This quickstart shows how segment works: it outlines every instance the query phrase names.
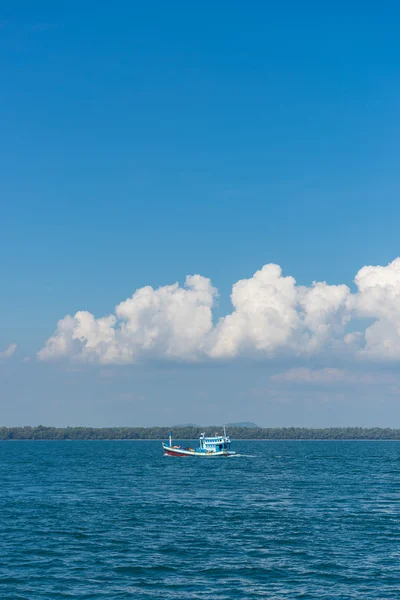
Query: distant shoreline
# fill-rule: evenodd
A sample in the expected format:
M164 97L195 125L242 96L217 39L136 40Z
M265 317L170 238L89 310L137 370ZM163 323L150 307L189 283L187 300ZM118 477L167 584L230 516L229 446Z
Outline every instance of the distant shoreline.
M25 441L78 440L130 440L134 441L147 440L159 441L168 439L170 430L175 440L197 440L203 430L209 435L213 435L217 431L222 432L222 426L202 427L183 426L170 428L166 427L106 427L102 428L84 427L50 427L40 425L36 427L0 427L0 441L17 440ZM243 427L229 427L228 432L232 440L262 441L284 440L323 441L334 440L357 441L400 441L400 429L348 427L340 428L307 428L297 427L275 428Z
M400 439L395 438L359 439L348 439L308 438L276 438L272 439L260 438L256 439L252 438L241 438L237 440L233 439L232 441L259 442L311 442L366 442L400 442ZM141 439L121 438L101 438L95 439L91 438L69 439L58 439L54 438L44 439L6 439L0 438L0 443L5 442L57 442L61 441L66 442L77 442L81 441L90 442L102 442L106 441L119 442L148 442L148 441L161 443L167 440L163 438L158 439L152 438ZM178 441L191 442L199 441L195 438L179 438Z

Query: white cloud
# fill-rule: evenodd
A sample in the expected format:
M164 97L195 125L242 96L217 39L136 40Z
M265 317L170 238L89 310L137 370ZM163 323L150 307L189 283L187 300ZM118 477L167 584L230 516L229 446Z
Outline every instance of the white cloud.
M8 346L8 348L4 351L0 352L0 359L3 358L10 358L14 353L17 347L17 344L13 343L12 344Z
M248 279L240 280L233 285L231 296L233 311L213 326L212 311L217 293L210 280L199 275L188 276L184 286L174 284L154 289L149 286L137 290L132 296L118 305L114 314L99 319L86 311L78 311L73 317L68 315L59 321L55 333L48 340L37 356L42 360L64 358L105 364L137 362L142 359L163 359L193 361L203 359L226 359L245 355L269 358L279 355L294 356L310 356L320 353L347 353L359 358L400 359L400 257L386 266L365 266L357 273L355 279L357 291L352 294L347 284L330 285L325 282L313 282L311 286L298 286L293 276L284 276L279 265L267 264ZM360 331L346 330L353 319L355 325L360 318L374 321ZM333 372L325 373L323 377L334 377Z
M278 348L293 346L296 332L300 330L300 316L296 308L297 298L296 283L293 277L283 277L279 265L269 264L258 271L249 279L241 280L234 284L231 297L234 310L231 314L221 319L215 330L213 343L210 349L210 355L214 357L230 357L235 356L244 351L260 351L271 355Z
M359 316L377 320L365 330L365 345L360 352L361 356L384 359L400 359L400 257L386 266L365 266L356 274L355 281L359 291L356 297L356 308Z
M350 318L351 296L349 288L344 285L329 285L324 282L313 283L311 287L297 286L294 277L282 277L281 267L270 263L254 274L252 278L234 283L231 299L235 309L233 313L220 320L215 332L215 343L209 354L215 357L235 356L244 351L259 352L272 356L278 351L289 351L299 354L313 353L327 344L332 344L338 339L343 339L344 327Z
M186 277L185 287L181 287L177 284L161 287L156 290L149 286L139 289L129 298L118 305L114 314L97 320L90 312L78 311L73 318L68 315L58 322L56 331L39 353L39 358L45 360L67 357L73 357L81 360L106 364L117 363L131 363L145 357L195 360L204 353L204 348L208 335L212 328L212 307L217 293L209 279L196 275Z

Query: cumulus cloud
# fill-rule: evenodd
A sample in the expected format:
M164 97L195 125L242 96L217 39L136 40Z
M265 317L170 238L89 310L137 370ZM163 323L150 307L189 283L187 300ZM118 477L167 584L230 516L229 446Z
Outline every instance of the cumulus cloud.
M17 347L17 344L13 343L12 344L8 346L8 348L4 351L0 352L0 359L4 359L9 358L13 355Z
M356 308L359 316L376 320L365 331L365 346L360 351L361 356L376 358L399 359L400 355L400 257L386 266L365 266L356 274L355 281L359 291L356 297Z
M231 314L221 319L216 328L214 344L209 353L215 357L231 357L247 351L252 352L256 351L271 356L280 351L290 351L296 354L313 353L327 344L331 344L343 337L344 328L350 318L351 303L351 293L346 285L329 285L324 282L314 282L311 287L297 286L294 278L290 276L283 276L279 265L270 264L257 271L250 279L242 280L234 284L231 297L234 310Z
M86 311L78 311L73 318L68 315L59 321L55 332L39 353L39 358L45 360L70 357L86 361L106 364L117 363L132 363L142 358L163 358L189 360L195 360L204 354L207 337L212 329L212 309L217 293L210 280L199 275L187 276L184 288L176 284L161 287L156 290L149 286L139 289L129 298L118 305L114 315L96 319L92 314Z
M40 360L63 358L106 364L132 363L145 359L162 359L192 361L229 359L245 355L269 358L282 355L298 357L326 353L346 353L357 358L400 359L400 257L386 266L365 266L354 276L357 290L354 294L346 284L332 285L325 282L314 282L309 286L299 286L291 275L284 275L279 265L267 264L247 279L240 280L233 285L231 297L233 312L221 318L214 326L212 312L218 292L208 279L199 275L188 276L183 287L177 283L154 289L149 286L139 289L129 298L118 305L113 314L99 318L86 311L79 311L73 316L67 315L59 321L55 332L47 341L38 354ZM339 374L333 370L325 370L323 377L338 378ZM360 319L369 323L359 331L356 326Z

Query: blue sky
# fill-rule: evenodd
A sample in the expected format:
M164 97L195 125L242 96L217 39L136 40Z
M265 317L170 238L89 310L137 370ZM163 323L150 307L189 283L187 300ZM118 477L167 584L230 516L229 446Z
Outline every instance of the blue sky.
M240 341L231 356L215 361L216 351L207 348L205 360L179 354L178 361L164 360L165 348L127 364L113 359L111 364L66 354L60 361L38 359L37 354L56 329L58 320L82 310L102 318L143 286L183 285L188 273L209 278L219 293L211 312L214 325L232 311L230 296L234 282L250 277L265 264L276 263L300 285L309 286L315 281L346 285L356 294L355 275L366 265L387 265L399 256L398 100L399 96L399 5L395 2L307 2L223 2L215 3L154 2L86 3L15 2L3 5L0 16L1 122L1 247L0 342L2 351L17 343L16 351L0 360L2 421L7 424L139 424L254 420L263 425L400 424L397 391L395 351L383 352L385 331L397 331L390 302L397 280L386 294L387 313L371 309L364 300L346 310L354 316L344 326L345 334L383 318L382 332L349 355L341 349L331 352L321 345L304 357L290 340L277 352L260 353L256 339ZM315 375L298 374L271 381L275 373L307 368ZM374 362L359 361L356 354L366 347ZM376 372L376 387L365 381L365 373ZM247 356L252 342L256 357Z

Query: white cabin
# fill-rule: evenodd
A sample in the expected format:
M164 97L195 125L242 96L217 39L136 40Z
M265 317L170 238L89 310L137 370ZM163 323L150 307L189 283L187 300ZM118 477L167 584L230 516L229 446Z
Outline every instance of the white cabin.
M199 439L200 446L199 450L203 452L216 452L229 451L231 441L229 436L223 435L220 436L216 434L214 437L206 437L204 432L202 433Z

